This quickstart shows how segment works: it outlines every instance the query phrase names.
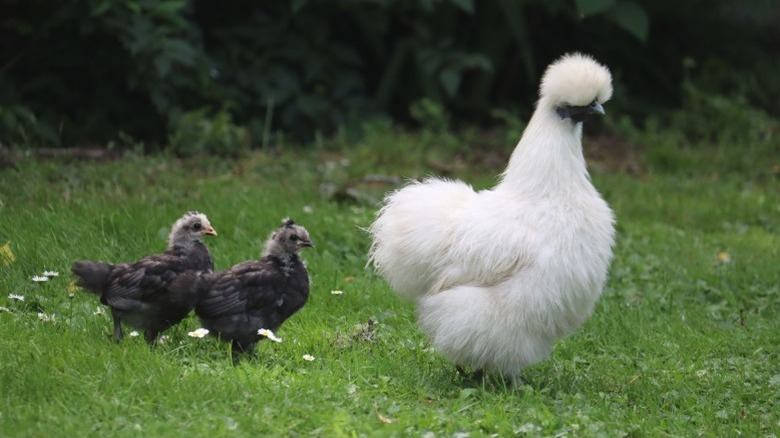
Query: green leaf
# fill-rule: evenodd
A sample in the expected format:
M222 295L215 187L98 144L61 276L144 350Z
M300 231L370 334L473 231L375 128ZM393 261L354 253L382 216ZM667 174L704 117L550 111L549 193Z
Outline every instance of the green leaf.
M516 42L523 45L526 41L526 24L522 9L523 5L516 1L510 0L499 0L498 4L501 14L506 21L509 30Z
M437 2L434 0L419 0L418 4L421 8L423 10L427 12L433 11L435 8Z
M304 8L308 2L308 0L293 0L291 4L291 10L293 14L297 14L300 10Z
M139 14L140 13L142 8L141 7L137 2L133 1L128 1L126 4L127 8L133 12L137 14Z
M448 97L452 97L456 95L458 89L461 81L461 75L459 70L455 68L446 68L439 74L439 78L440 82L446 93Z
M615 4L615 0L574 0L580 15L583 16L587 16L602 13L612 8Z
M109 1L103 1L91 9L90 14L92 16L100 16L107 12L111 7L113 2Z
M451 0L449 1L460 9L467 13L472 14L474 13L474 4L473 0Z
M16 259L12 250L11 251L10 242L8 242L1 246L0 247L0 263L8 265L12 264Z
M178 0L167 0L156 5L155 10L156 13L177 14L183 10L187 5L188 1Z
M171 38L163 42L165 48L164 55L173 59L184 65L192 65L195 63L195 59L198 54L197 50L185 40L178 38Z
M624 1L615 5L609 16L612 21L632 34L642 41L646 41L649 28L649 18L644 8L632 1Z
M482 54L462 54L459 58L458 66L462 68L469 68L476 69L488 72L493 70L492 64L489 58Z

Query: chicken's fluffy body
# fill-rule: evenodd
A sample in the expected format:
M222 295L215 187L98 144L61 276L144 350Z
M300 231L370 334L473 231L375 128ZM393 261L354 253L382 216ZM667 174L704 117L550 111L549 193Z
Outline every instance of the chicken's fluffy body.
M307 231L292 220L286 220L281 227L270 236L260 259L240 263L225 271L202 276L202 282L198 287L201 298L195 309L203 327L222 340L231 342L234 360L243 352L251 352L255 346L264 336L258 333L259 329L277 330L282 323L304 306L309 296L310 284L307 268L298 253L300 249L313 246Z
M87 291L101 297L101 303L110 307L114 323L114 336L117 341L123 339L122 323L144 331L147 342L153 343L159 333L180 322L195 306L199 297L194 287L200 273L212 273L214 265L209 250L202 241L204 235L217 235L206 216L198 212L192 211L187 213L174 224L169 235L169 244L164 252L147 256L133 263L113 264L80 260L74 264L72 271L78 277L77 284Z
M607 69L584 55L567 55L549 67L543 78L538 106L497 187L477 192L463 182L432 178L410 184L388 195L369 231L373 239L369 259L398 295L416 301L419 326L430 337L436 349L458 365L498 372L512 379L525 367L548 357L556 340L573 332L589 317L606 281L614 240L614 215L591 183L581 149L582 120L587 112L602 112L600 105L611 97L611 78Z

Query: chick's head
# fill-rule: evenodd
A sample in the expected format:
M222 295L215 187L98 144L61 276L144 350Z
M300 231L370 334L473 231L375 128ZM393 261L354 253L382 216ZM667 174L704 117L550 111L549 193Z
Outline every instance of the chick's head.
M307 230L303 227L295 223L292 219L286 218L283 223L270 237L268 247L268 251L272 253L282 252L292 254L297 253L300 249L308 247L315 247Z
M169 236L169 244L186 244L187 242L200 241L205 235L218 236L216 232L205 214L195 211L189 211L174 223Z

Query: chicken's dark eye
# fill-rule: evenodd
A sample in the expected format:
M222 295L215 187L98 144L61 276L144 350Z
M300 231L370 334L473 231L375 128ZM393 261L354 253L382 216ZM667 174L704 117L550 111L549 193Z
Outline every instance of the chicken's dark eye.
M193 230L198 231L200 231L202 229L202 225L199 223L195 223L193 226Z
M300 238L296 235L292 235L290 238L291 241L296 241Z

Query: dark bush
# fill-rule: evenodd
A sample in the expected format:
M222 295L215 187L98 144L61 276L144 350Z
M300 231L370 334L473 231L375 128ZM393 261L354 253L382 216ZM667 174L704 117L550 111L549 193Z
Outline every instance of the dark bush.
M780 81L776 77L777 62L769 57L778 51L777 3L754 0L679 1L585 0L415 0L244 1L172 0L75 0L51 3L40 0L0 0L0 143L36 146L102 145L122 135L159 149L174 140L177 153L187 153L187 144L206 152L236 153L238 146L269 144L278 132L304 140L342 128L358 127L366 118L380 117L413 124L419 121L410 112L413 102L433 102L442 107L450 124L488 124L497 107L522 116L529 114L542 68L561 54L575 49L591 53L614 69L618 91L612 107L637 119L680 104L686 95L682 84L700 81L699 93L739 94L744 103L774 114L780 110ZM199 128L212 132L207 140L195 142ZM218 144L227 137L231 144Z

